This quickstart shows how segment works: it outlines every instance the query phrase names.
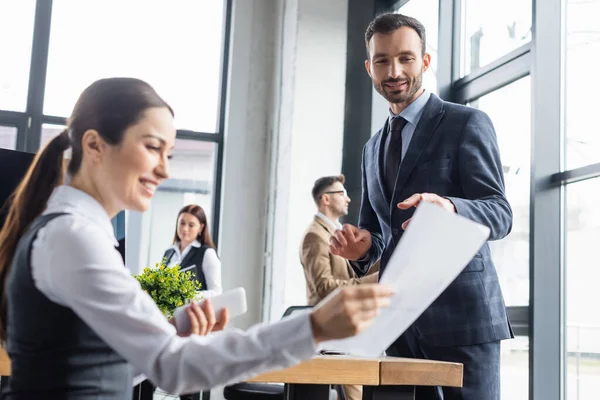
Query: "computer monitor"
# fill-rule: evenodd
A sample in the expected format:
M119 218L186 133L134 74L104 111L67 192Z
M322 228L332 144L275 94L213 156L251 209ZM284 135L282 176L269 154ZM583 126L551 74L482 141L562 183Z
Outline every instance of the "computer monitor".
M25 175L35 156L35 154L11 150L0 149L0 172L0 229L3 225L8 211L8 206L7 201Z
M7 214L9 205L7 201L27 172L36 154L10 150L0 149L0 177L0 230L4 224ZM121 213L119 218L115 217L114 224L122 228L117 230L120 234L118 238L119 242L119 251L123 259L125 259L125 253L124 220L125 222L124 213Z

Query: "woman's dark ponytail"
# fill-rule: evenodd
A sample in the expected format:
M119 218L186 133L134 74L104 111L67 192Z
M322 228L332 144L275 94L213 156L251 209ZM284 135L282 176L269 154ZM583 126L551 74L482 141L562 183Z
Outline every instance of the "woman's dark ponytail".
M0 289L2 293L0 312L0 339L3 343L6 339L7 313L5 290L5 286L13 258L18 242L29 226L44 211L47 202L55 187L63 183L64 177L64 153L72 143L67 129L53 139L36 156L26 175L17 188L7 203L9 209L4 226L0 232Z

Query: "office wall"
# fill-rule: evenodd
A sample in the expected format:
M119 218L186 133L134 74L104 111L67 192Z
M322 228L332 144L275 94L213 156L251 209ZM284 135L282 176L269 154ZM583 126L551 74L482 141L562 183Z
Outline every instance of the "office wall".
M321 176L339 174L341 170L346 72L346 36L348 8L347 0L318 1L314 0L285 1L282 43L283 61L281 65L281 99L280 118L273 152L277 155L273 165L271 213L272 223L269 227L267 245L267 284L264 319L278 320L289 305L306 304L305 282L302 267L299 261L299 246L305 229L311 221L316 209L310 193L315 180Z
M299 242L315 211L310 192L315 179L323 175L338 174L341 169L345 87L347 0L338 0L325 2L313 0L255 0L235 2L234 6L224 168L223 200L220 243L225 287L244 286L248 293L249 313L234 322L236 326L245 326L260 320L278 320L288 305L305 303L304 276L298 258Z
M278 33L281 26L281 2L274 0L234 1L230 61L230 75L225 136L222 207L221 214L220 254L223 266L223 283L225 288L241 286L246 288L248 300L248 313L232 322L236 326L245 327L261 320L264 271L264 255L270 157L269 146L273 129L273 117L277 107L274 103L274 91L277 81L274 75L278 48Z

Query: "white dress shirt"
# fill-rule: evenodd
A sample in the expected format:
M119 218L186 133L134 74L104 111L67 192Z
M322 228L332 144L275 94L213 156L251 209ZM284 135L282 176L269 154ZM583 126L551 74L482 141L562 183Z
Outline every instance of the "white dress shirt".
M313 356L316 351L308 312L295 315L270 325L262 324L245 331L232 329L205 336L192 335L185 338L177 336L176 330L161 313L149 295L142 290L138 282L129 273L115 247L117 243L110 220L102 206L91 196L70 186L57 187L48 202L45 214L62 212L71 214L56 218L40 230L32 246L31 265L35 286L52 301L71 309L112 348L153 382L171 393L196 392L229 383L243 380L269 370L285 368Z
M404 158L409 146L417 126L420 120L426 105L431 95L432 94L425 89L422 94L406 107L400 114L396 115L389 108L389 115L388 120L391 127L391 121L395 116L400 116L406 120L406 123L401 133L402 144L401 155L401 163ZM386 142L389 140L389 135L387 135Z
M317 212L316 215L320 218L331 227L332 227L334 231L337 230L341 230L343 227L339 220L333 221L330 219L324 214L320 212Z
M198 297L202 297L206 298L221 294L222 290L221 263L215 250L209 247L205 252L201 267L206 281L206 287L202 290L198 291ZM176 264L180 264L193 247L197 248L201 247L201 243L197 239L184 248L183 251L180 251L180 241L169 247L175 251L168 264L167 267L172 267ZM184 271L192 270L197 266L193 265L181 269Z

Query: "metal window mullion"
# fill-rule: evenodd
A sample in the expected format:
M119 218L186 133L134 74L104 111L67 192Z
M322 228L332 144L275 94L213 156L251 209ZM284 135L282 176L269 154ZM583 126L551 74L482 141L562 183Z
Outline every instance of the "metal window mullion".
M41 122L42 124L46 124L61 125L66 126L67 120L67 118L63 117L54 116L42 115Z
M451 74L453 83L460 78L461 70L461 63L464 49L463 48L463 29L464 31L463 22L463 0L453 0L453 29L452 34L453 38L452 59L452 70ZM455 96L453 92L451 96ZM452 101L455 101L454 97Z
M564 339L562 334L564 311L564 264L562 260L562 223L563 207L561 201L561 188L550 185L550 177L561 170L563 112L562 91L562 53L563 49L562 20L562 0L534 0L532 66L532 158L530 216L531 220L530 273L531 312L530 317L530 400L560 400L564 398Z
M48 59L52 6L52 0L37 0L36 5L34 28L31 58L28 93L27 104L27 113L30 117L26 137L25 146L25 150L29 152L36 152L39 148L41 140L41 129L46 78Z
M214 243L218 245L220 229L221 195L222 189L225 134L226 113L228 96L229 64L232 23L233 4L233 0L226 0L224 5L225 9L223 28L222 54L221 61L221 76L219 104L219 114L218 127L216 137L217 146L213 181L214 183L214 189L212 202L213 222L212 230Z
M456 23L461 23L456 21L455 4L458 0L439 0L438 29L437 77L438 91L440 98L448 101L452 101L452 82L454 70L454 60L459 54L457 55L456 49L460 47L460 40L453 33L456 28Z
M223 135L219 133L211 133L194 131L186 130L177 130L176 138L178 139L193 140L200 141L221 143Z
M522 54L508 62L476 78L465 83L459 81L455 83L454 93L456 102L464 104L481 97L530 74L532 61L532 56L530 50Z
M516 49L481 67L478 68L471 72L467 75L462 77L455 82L457 87L463 86L491 72L500 68L506 64L508 64L530 52L532 47L532 42L529 42Z
M600 177L600 163L595 163L578 168L554 174L550 178L550 184L554 186L558 186L578 182L589 179Z

